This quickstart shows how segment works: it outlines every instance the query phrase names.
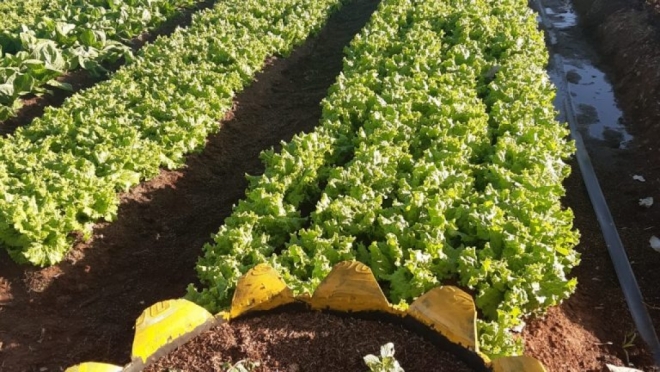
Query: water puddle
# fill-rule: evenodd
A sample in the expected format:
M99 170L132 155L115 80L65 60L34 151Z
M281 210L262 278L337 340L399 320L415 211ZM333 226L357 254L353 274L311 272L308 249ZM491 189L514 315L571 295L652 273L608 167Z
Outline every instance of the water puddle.
M577 26L578 20L577 15L569 4L561 4L563 9L559 9L557 13L555 9L548 7L545 8L546 13L551 20L553 25L557 29L565 29Z
M540 0L552 29L550 36L550 47L553 54L561 58L566 76L558 76L552 65L550 76L556 86L560 87L558 95L570 93L578 120L578 129L584 137L590 138L602 141L609 147L618 148L625 148L633 138L626 130L622 112L618 107L613 92L612 86L604 72L597 67L597 57L596 53L587 41L578 24L578 18L570 3L559 0ZM560 80L565 78L567 82L567 87Z

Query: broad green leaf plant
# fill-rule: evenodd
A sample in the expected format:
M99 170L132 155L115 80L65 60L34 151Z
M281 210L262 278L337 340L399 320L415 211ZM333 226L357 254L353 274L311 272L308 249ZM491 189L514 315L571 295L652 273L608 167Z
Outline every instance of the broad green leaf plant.
M20 98L29 95L40 95L54 88L69 90L70 86L59 82L57 78L72 70L82 68L97 74L104 72L103 63L112 63L123 57L130 62L133 53L128 41L144 32L156 27L180 12L181 8L193 6L199 0L55 0L46 2L42 0L27 0L21 7L17 1L0 2L0 12L3 16L3 21L0 25L0 122L14 116L21 105Z

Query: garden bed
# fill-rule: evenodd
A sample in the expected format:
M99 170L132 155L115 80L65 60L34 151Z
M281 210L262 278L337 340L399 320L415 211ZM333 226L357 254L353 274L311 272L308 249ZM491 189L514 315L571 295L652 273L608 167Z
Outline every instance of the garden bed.
M146 368L144 372L158 372L175 370L190 371L221 371L223 365L234 365L242 361L244 365L259 363L252 371L258 372L281 371L293 372L316 371L322 372L347 371L363 371L368 369L362 358L368 354L379 355L381 346L389 342L393 343L396 351L394 356L406 372L420 371L457 372L475 371L449 352L441 350L438 346L401 326L383 321L362 319L308 311L289 311L247 317L219 325L201 334Z
M60 107L67 98L78 92L91 87L106 79L126 63L125 57L116 61L111 63L107 61L100 63L107 72L101 73L93 73L88 70L82 69L73 70L65 73L56 79L61 83L70 85L70 90L54 89L42 95L27 95L21 98L21 106L13 116L4 120L0 120L0 136L6 136L13 133L19 128L30 124L32 120L43 115L47 107ZM201 10L210 8L216 0L204 0L189 6L174 15L164 22L153 29L147 30L131 39L127 44L135 54L144 46L160 37L169 35L179 27L188 27L192 19L192 15Z
M52 371L87 360L96 360L121 364L128 359L133 322L145 306L160 300L183 296L186 284L197 281L193 267L202 247L243 195L247 184L244 173L260 174L264 169L257 157L260 151L288 140L297 132L313 130L322 112L319 104L342 67L342 49L363 26L378 1L357 1L348 5L331 20L319 36L310 40L288 57L271 59L252 85L234 99L234 109L225 115L220 133L210 137L205 150L187 158L185 169L163 172L155 180L141 184L123 195L117 222L96 224L91 242L78 243L65 262L46 269L27 268L12 263L4 251L0 253L0 296L0 371ZM624 348L626 338L634 330L579 175L576 168L565 185L569 191L564 203L576 212L576 224L582 234L582 242L577 248L582 254L582 264L573 273L580 283L575 294L561 306L550 310L546 317L532 320L524 332L528 354L538 357L553 371L605 371L604 363L625 364L626 354L637 367L651 371L651 361L637 340L634 347ZM647 196L660 188L660 168L654 165L658 148L644 151L645 141L628 152L609 150L594 158L613 212L620 225L626 245L641 252L633 258L633 267L643 267L640 279L655 318L659 316L660 297L652 294L656 261L648 245L648 222L657 220L654 210L640 210L636 204L639 195ZM649 182L640 185L618 176L644 173ZM634 118L647 112L624 104L627 115ZM404 357L405 347L395 343L398 357ZM367 353L377 353L380 345L375 344ZM652 138L650 132L637 138Z
M175 171L162 171L159 177L134 188L123 195L117 222L97 224L90 242L79 242L63 263L44 269L14 264L4 250L0 250L0 275L10 283L0 287L0 299L10 296L14 298L0 306L0 371L31 371L46 368L54 371L87 360L121 363L127 359L135 319L146 306L161 300L184 296L187 284L197 281L194 266L203 246L242 196L247 185L245 174L259 174L264 170L258 156L261 151L273 147L302 131L311 131L318 122L321 112L320 102L342 68L343 48L363 26L378 3L374 0L351 3L335 16L318 36L309 40L288 57L270 59L253 84L235 98L233 110L218 117L222 130L209 138L204 151L187 159L185 168Z

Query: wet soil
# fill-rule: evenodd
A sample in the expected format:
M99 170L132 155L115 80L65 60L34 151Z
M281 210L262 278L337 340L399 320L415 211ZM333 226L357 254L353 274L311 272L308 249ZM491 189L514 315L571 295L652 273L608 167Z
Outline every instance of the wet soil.
M365 320L338 316L316 312L285 312L280 314L245 318L219 325L201 334L146 368L144 372L157 372L179 370L190 372L222 371L225 364L233 365L242 361L244 365L258 363L253 372L316 372L361 371L368 370L362 358L369 354L380 356L380 346L390 342L394 344L396 358L406 372L466 372L475 371L452 354L441 349L436 345L399 325L373 320Z
M15 117L0 122L0 136L6 136L15 132L18 128L30 124L34 119L42 116L48 107L56 108L61 106L67 98L102 81L106 80L115 72L125 65L125 60L122 58L114 63L105 63L102 67L107 71L96 74L82 69L68 72L56 80L70 85L72 90L52 89L47 93L40 96L28 95L22 99L22 106ZM192 15L198 11L212 7L217 0L203 0L194 6L183 9L177 14L153 30L145 32L131 40L128 44L135 54L148 43L152 42L161 36L167 36L174 32L177 27L185 28L189 26L192 21Z
M656 51L650 39L639 38L642 28L646 33L657 32L649 22L636 22L651 18L643 4L613 0L573 0L577 14L571 9L570 2L558 0L542 0L550 13L563 17L551 52L564 58L570 92L576 107L578 125L629 258L656 329L660 326L660 289L657 285L657 268L660 263L660 254L649 247L649 238L655 234L660 235L660 208L656 205L647 208L640 205L640 200L650 196L659 201L660 172L658 148L653 144L660 139L656 118L660 112L660 97L656 89L660 72L654 63ZM566 183L567 193L565 202L576 214L575 224L582 236L578 249L582 254L582 263L574 272L579 281L577 293L559 308L550 310L546 319L533 321L526 331L527 352L540 359L553 371L607 371L605 363L634 366L645 371L657 371L652 358L637 333L623 296L577 166L573 163L573 173ZM637 174L647 181L641 182L632 178ZM563 7L566 11L560 15L557 9ZM615 108L617 103L622 111Z
M363 26L377 5L376 0L359 0L343 7L330 21L317 37L312 38L288 57L271 59L252 85L236 97L234 109L224 116L219 133L210 137L204 152L188 157L185 169L163 172L156 179L140 185L123 195L117 222L97 224L91 242L77 244L64 263L42 270L15 265L2 250L0 254L0 275L7 284L4 292L0 286L0 299L5 297L4 305L0 305L0 371L58 371L70 365L89 360L124 364L128 362L134 322L143 309L154 302L182 296L188 283L195 283L194 266L203 246L222 223L242 196L247 185L245 174L258 174L264 170L258 156L262 150L277 146L299 132L312 130L319 120L321 113L320 102L342 68L343 48Z
M128 362L134 321L145 307L157 301L183 296L186 284L195 282L194 264L203 246L228 215L247 187L244 173L257 174L263 170L257 154L317 125L321 112L319 103L341 68L342 49L363 25L377 4L376 0L360 0L344 7L318 37L312 39L286 59L273 58L251 87L236 98L234 111L226 113L218 134L210 137L206 150L189 158L185 169L165 173L123 195L118 221L96 226L92 242L78 244L63 264L40 270L16 265L2 252L0 257L0 371L56 371L81 361L94 360L122 364ZM652 234L660 235L660 206L639 207L638 199L654 195L660 201L660 166L657 142L660 105L653 79L660 74L651 61L658 55L651 49L627 54L627 58L607 57L606 48L625 44L620 38L634 36L639 26L629 24L631 16L620 12L615 15L621 36L595 38L604 56L596 65L611 73L623 112L621 124L633 138L610 133L589 140L592 159L656 325L660 316L660 287L654 284L660 255L649 248L648 240ZM620 365L631 363L646 371L653 371L651 359L639 339L629 342L635 332L577 166L566 183L567 193L564 203L576 212L575 226L581 231L582 264L572 272L579 281L577 292L561 306L550 310L545 316L530 320L522 335L527 343L526 353L542 360L550 371L606 371L605 363ZM585 107L583 125L608 118ZM589 77L576 72L569 77L572 84L587 84ZM616 0L597 0L602 9ZM633 181L634 174L645 176L646 182ZM580 4L594 0L574 0ZM653 45L648 38L643 45ZM366 353L377 353L377 347Z

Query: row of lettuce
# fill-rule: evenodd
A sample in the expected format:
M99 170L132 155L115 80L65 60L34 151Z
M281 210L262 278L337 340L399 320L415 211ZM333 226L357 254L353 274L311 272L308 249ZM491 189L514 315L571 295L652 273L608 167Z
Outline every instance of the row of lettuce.
M180 12L182 8L192 6L200 0L82 0L78 1L62 0L45 1L40 0L0 2L0 13L5 18L0 25L0 122L14 116L22 103L20 98L30 94L41 94L52 88L71 89L68 85L58 82L57 78L69 71L82 68L98 73L103 71L102 64L115 62L121 58L130 59L133 53L129 43L131 39L150 29L157 27Z
M534 18L525 0L421 1L417 0L384 0L366 27L347 48L344 69L323 103L323 117L316 131L294 137L280 152L266 151L262 156L266 169L262 176L252 178L244 200L239 202L197 264L203 289L190 288L188 297L215 311L228 304L238 278L257 263L270 262L298 292L310 292L338 261L356 259L368 264L386 288L389 299L401 306L431 288L450 279L473 291L482 317L479 321L482 349L493 356L520 352L521 344L511 333L523 324L523 317L556 304L572 293L576 282L566 276L577 263L577 233L572 228L572 212L561 207L562 182L570 170L563 161L573 152L565 128L554 120L553 89L545 73L546 51ZM217 120L232 104L232 96L250 82L270 54L285 54L319 28L342 0L225 0L195 16L191 26L144 48L131 64L122 69L108 81L69 99L62 108L50 109L33 124L0 141L0 242L15 260L46 266L60 261L70 247L74 230L88 236L95 220L116 218L119 192L158 174L160 168L180 167L185 154L201 149L208 135L218 129ZM98 2L98 7L153 6L160 1Z
M18 29L22 23L28 25L34 24L36 19L40 18L48 9L48 0L5 0L0 2L0 12L3 16L3 21L0 25L0 30L4 31L12 29Z
M511 333L523 325L523 317L555 305L570 295L576 283L566 275L578 263L577 232L572 229L573 212L561 208L562 182L570 170L563 161L574 151L564 127L554 120L553 89L545 73L546 54L544 42L526 0L446 0L440 1L384 0L366 27L347 48L343 71L323 102L323 116L315 132L296 136L278 152L264 151L265 174L251 178L245 198L238 203L198 262L197 271L204 288L189 287L188 297L215 312L229 304L238 278L257 263L268 262L281 272L286 282L298 292L311 292L338 261L357 259L369 265L393 302L402 306L442 282L457 282L474 293L481 316L479 323L482 350L494 357L521 352L521 342Z
M142 49L135 62L119 70L111 79L68 99L61 108L48 108L42 117L8 137L0 140L0 242L15 260L43 266L60 262L71 247L72 232L80 232L87 238L94 222L100 219L113 220L117 214L119 198L117 193L158 174L161 167L174 168L182 164L184 155L202 148L208 135L219 128L218 119L232 107L232 97L251 81L268 56L276 54L285 55L323 25L330 13L340 6L341 0L223 0L210 9L195 14L191 25Z

